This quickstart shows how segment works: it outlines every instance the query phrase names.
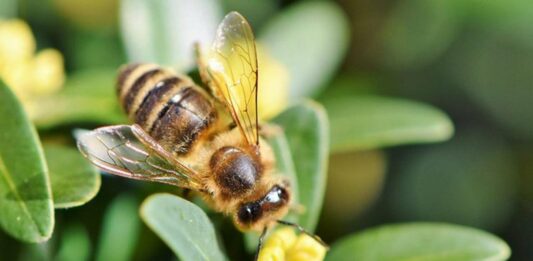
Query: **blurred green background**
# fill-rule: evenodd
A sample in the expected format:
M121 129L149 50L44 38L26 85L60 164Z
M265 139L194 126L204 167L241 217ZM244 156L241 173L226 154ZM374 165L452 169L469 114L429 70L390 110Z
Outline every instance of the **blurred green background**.
M514 260L533 260L533 91L533 0L373 0L300 1L280 0L247 1L243 0L197 1L155 1L147 10L141 0L40 0L0 0L0 13L4 19L18 17L28 23L36 39L37 49L54 48L63 54L66 78L64 89L54 96L38 99L39 112L32 116L43 138L62 143L73 127L125 122L114 100L113 77L118 66L129 61L153 61L173 66L182 71L195 71L189 43L211 36L216 25L227 11L237 10L250 20L259 41L273 58L286 67L289 75L288 104L303 98L314 98L325 105L331 124L331 152L326 195L317 233L328 242L371 226L404 221L440 221L477 227L498 235L511 246ZM137 219L137 208L143 198L150 193L171 188L151 184L147 185L104 176L96 198L82 207L56 211L56 227L52 239L43 245L29 245L17 242L0 231L2 258L32 259L38 257L58 258L78 245L90 245L99 251L92 258L108 251L98 239L105 226L124 225L115 229L115 250L140 233L143 244L137 243L132 256L135 260L170 259L173 253ZM77 101L61 103L63 97ZM4 256L5 249L11 249L9 256ZM70 247L60 242L75 242Z

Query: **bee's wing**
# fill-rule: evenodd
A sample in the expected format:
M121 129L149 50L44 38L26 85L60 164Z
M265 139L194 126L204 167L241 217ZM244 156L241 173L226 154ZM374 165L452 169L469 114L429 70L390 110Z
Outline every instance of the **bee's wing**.
M187 188L199 190L199 184L196 178L197 176L194 170L177 160L139 127L138 125L118 125L99 128L92 131L77 133L76 137L78 142L78 147L82 154L103 171L113 174L134 179L160 182Z
M255 43L253 33L251 27L244 17L236 12L230 12L222 21L217 30L216 37L211 49L207 52L205 57L201 56L198 46L197 51L200 73L203 81L207 83L216 97L223 102L231 114L234 121L240 129L243 136L249 144L258 145L258 130L257 101L258 75L257 57Z

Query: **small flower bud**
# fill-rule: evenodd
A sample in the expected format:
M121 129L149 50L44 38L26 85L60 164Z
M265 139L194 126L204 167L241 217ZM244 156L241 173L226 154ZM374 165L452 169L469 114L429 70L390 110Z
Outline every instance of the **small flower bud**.
M300 234L298 237L292 228L286 227L284 228L278 229L269 236L259 254L259 261L320 261L324 259L327 249L313 238L305 234Z
M36 95L43 95L52 93L59 90L63 83L65 78L64 71L63 58L60 52L54 49L46 49L39 52L36 56L34 60L34 64L33 79L34 84L31 91Z
M264 246L261 250L259 254L258 261L284 261L285 259L285 253L283 249L279 247L270 247Z
M0 21L0 74L6 68L11 67L14 63L18 63L24 60L32 59L31 58L35 52L36 44L30 28L24 21L16 19L17 20L8 20Z
M321 244L311 237L305 234L301 234L297 239L295 243L292 247L286 254L286 261L320 261L324 259L326 252L326 248Z
M271 234L265 244L265 247L269 246L270 247L277 247L281 248L285 251L289 249L296 241L297 237L293 229L288 227L286 228L277 229L274 233Z

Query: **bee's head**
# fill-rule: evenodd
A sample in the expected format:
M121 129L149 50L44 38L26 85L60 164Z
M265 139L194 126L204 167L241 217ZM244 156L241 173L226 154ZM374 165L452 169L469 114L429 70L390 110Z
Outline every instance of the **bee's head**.
M268 225L269 222L275 221L283 217L287 212L290 199L290 192L287 181L285 183L273 185L262 198L258 200L241 204L238 208L235 218L235 222L241 229L248 230L246 229L258 230Z

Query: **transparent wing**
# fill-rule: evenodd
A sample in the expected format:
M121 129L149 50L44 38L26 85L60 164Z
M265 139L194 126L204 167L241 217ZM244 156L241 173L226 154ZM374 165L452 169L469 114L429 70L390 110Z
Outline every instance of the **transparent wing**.
M134 179L161 182L181 187L195 189L199 189L199 184L195 179L197 176L192 169L176 160L171 154L166 151L137 125L118 125L100 128L91 131L76 133L79 149L84 156L103 171L120 176Z
M208 51L205 58L200 57L200 73L212 90L215 96L222 100L231 114L233 119L244 137L249 144L258 145L258 130L257 103L258 71L256 50L253 33L251 27L244 17L236 12L231 12L226 16L218 27L215 40L210 51Z

